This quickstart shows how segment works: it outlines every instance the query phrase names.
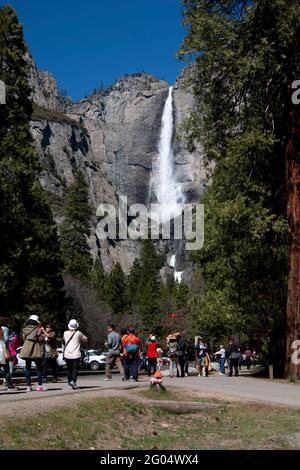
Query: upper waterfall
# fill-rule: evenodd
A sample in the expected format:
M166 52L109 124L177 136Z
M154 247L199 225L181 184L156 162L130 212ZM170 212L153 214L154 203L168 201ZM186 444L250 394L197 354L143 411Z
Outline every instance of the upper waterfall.
M182 212L182 207L185 199L181 189L181 185L176 180L174 169L174 157L172 145L173 141L174 126L173 107L173 87L170 86L167 99L165 103L162 118L160 138L158 150L159 152L159 156L157 164L153 171L152 180L152 184L159 206L159 215L162 222L169 220L178 215Z

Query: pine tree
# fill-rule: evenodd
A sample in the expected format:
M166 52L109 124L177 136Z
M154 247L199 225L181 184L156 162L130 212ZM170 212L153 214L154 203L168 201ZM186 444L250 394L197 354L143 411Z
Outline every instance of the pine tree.
M126 282L124 273L119 263L117 263L113 268L108 278L106 292L106 299L114 315L123 315L126 305Z
M14 318L14 323L20 326L28 314L35 313L51 322L57 327L63 322L64 296L61 272L63 267L56 227L47 200L38 180L39 166L37 156L33 148L29 125L32 108L29 97L31 92L28 82L29 69L24 57L27 52L23 37L22 28L13 9L7 5L0 9L0 78L6 85L6 105L0 105L0 303L4 313Z
M180 285L177 281L174 287L174 294L176 302L176 308L179 309L184 308L186 307L188 303L188 299L189 291L188 286L183 282L180 283Z
M136 258L131 268L127 281L126 295L129 303L133 304L137 304L139 299L140 293L140 287L142 276L143 268L142 270L142 265L140 259Z
M139 301L139 307L141 314L144 332L147 334L154 334L159 335L161 327L160 322L161 316L159 308L160 304L159 286L156 280L154 278L147 281L141 293Z
M256 346L265 348L278 376L282 373L284 362L284 340L286 321L285 315L287 291L287 257L285 159L286 147L289 137L290 81L300 75L299 47L300 13L299 2L280 0L259 0L255 2L227 0L184 0L185 23L190 28L180 53L186 57L196 59L191 78L197 105L187 127L188 140L191 147L195 138L202 143L206 159L215 161L213 181L205 199L206 216L204 249L195 256L203 271L205 282L205 293L196 299L194 307L198 312L199 325L218 340L238 332ZM298 307L298 314L291 316L299 334L300 312ZM288 358L291 353L289 339Z
M87 183L83 174L80 170L75 173L75 182L67 189L67 202L65 214L65 219L61 227L61 242L63 258L67 273L82 280L90 280L92 265L88 240L90 233L91 209L89 203Z
M92 285L96 290L98 294L100 299L105 300L106 294L106 289L107 277L104 271L102 263L100 258L97 258L94 263L91 275L91 281Z
M152 240L142 240L140 258L135 260L128 277L127 290L126 296L128 300L132 305L136 305L141 315L141 318L145 333L148 334L152 331L158 333L160 326L160 320L161 316L159 307L160 301L160 287L158 279L159 271L163 261L161 256L157 254Z

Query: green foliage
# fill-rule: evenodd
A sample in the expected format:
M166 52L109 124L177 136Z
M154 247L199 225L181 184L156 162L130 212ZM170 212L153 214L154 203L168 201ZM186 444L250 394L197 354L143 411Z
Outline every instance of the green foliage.
M104 271L102 263L100 258L97 258L95 262L94 263L93 268L91 274L91 281L92 285L96 290L98 294L100 299L105 299L106 295L106 289L107 277Z
M190 148L196 140L201 142L207 161L215 161L212 183L205 199L205 244L203 249L193 257L202 268L206 289L192 298L192 308L197 312L195 324L198 330L217 342L237 333L257 347L267 343L269 353L277 367L277 374L283 364L285 327L287 259L286 206L284 157L287 133L286 124L290 81L300 76L300 49L295 47L300 29L300 7L298 2L257 0L257 2L220 0L183 0L185 23L189 29L180 54L188 60L193 60L191 83L196 97L196 109L186 126L186 135Z
M90 229L91 209L89 204L88 189L83 173L78 170L75 175L75 182L67 189L67 200L65 214L65 219L61 227L61 242L63 258L67 273L82 280L90 280L92 265L88 240L90 233Z
M124 273L119 263L117 263L113 268L108 278L106 288L106 299L114 315L121 315L124 311L127 303L126 298L126 282Z
M38 160L33 148L29 125L32 108L29 98L31 89L28 84L28 66L24 59L26 51L21 26L13 9L7 5L0 9L0 78L6 83L6 105L0 105L0 302L3 312L12 318L13 323L19 327L29 314L35 313L53 323L57 328L63 320L64 298L61 271L63 267L56 227L45 194L38 181Z
M176 307L177 309L181 309L186 307L188 303L189 290L187 285L183 282L180 283L176 282L173 290L176 303Z
M149 334L152 332L156 334L159 330L160 320L160 286L158 280L158 272L162 264L162 260L161 255L157 254L152 240L143 240L141 246L141 251L140 258L134 262L128 279L127 292L127 297L131 304L136 304L140 312L144 330Z
M144 326L144 331L149 333L158 334L160 331L160 313L159 308L160 304L159 291L159 287L156 279L152 279L147 282L142 291L140 297L139 302L139 306L142 317L142 321Z

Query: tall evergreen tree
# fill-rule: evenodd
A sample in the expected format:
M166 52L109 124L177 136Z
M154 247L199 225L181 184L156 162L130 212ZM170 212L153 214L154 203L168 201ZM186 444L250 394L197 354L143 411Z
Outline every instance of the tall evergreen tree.
M67 273L82 280L90 280L92 265L92 261L88 242L88 238L90 234L91 212L91 208L89 204L88 189L87 183L82 172L79 169L75 174L75 178L74 183L67 189L67 204L65 214L65 219L61 227L61 241L63 258Z
M7 5L0 9L0 79L6 84L6 105L0 105L0 303L4 313L14 318L14 323L20 325L29 314L35 313L48 320L57 326L63 321L64 295L62 290L63 282L61 274L62 266L61 256L57 232L47 200L38 180L39 164L33 148L29 125L32 109L29 97L31 92L28 82L29 69L24 57L27 52L23 37L22 28L13 9Z
M113 314L117 315L121 315L124 311L126 304L126 282L124 273L119 263L117 263L113 268L108 278L106 290L106 298L109 305L112 310Z
M158 279L158 272L162 265L162 258L156 251L152 240L142 240L140 258L135 260L130 272L127 285L127 297L129 302L136 305L141 315L142 324L144 325L145 333L148 334L152 331L158 333L159 329L161 315L159 306L160 302L160 287Z
M100 299L105 300L106 294L106 289L107 277L104 271L101 259L97 258L94 263L91 275L91 279L92 285L96 290L100 298Z
M257 0L253 2L235 0L183 0L186 25L190 28L181 52L185 57L195 59L192 81L197 103L196 112L191 117L187 130L190 145L196 139L202 143L205 156L215 162L213 181L205 200L206 210L205 236L206 242L204 248L196 257L203 269L205 281L205 293L196 303L199 324L219 340L236 332L241 333L247 339L265 346L277 375L281 374L284 366L284 337L286 326L287 261L285 163L286 144L290 140L288 127L290 103L290 81L300 75L299 50L295 46L299 37L300 11L299 2L283 0ZM293 321L299 334L299 319L295 324L295 315ZM292 352L288 344L288 358Z

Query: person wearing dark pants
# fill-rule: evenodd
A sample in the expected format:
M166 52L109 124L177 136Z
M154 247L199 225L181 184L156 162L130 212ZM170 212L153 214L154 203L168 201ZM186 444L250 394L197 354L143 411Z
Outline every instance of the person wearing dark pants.
M177 342L178 360L180 369L181 377L185 377L185 369L184 371L185 365L185 356L186 346L184 338L181 334L178 334L176 338ZM179 377L179 372L177 369L177 377Z
M53 380L53 382L57 382L57 359L52 357L49 357L45 358L45 375L44 373L45 378L47 378L47 374L49 370L52 372Z
M20 358L25 360L26 366L25 374L26 378L26 389L28 393L32 390L31 385L31 366L32 360L35 364L37 369L38 385L36 390L40 392L47 390L43 385L43 374L42 369L44 333L44 329L40 323L39 319L37 315L31 315L26 326L24 328L22 332L22 337L24 341L22 349L20 353Z
M229 365L229 372L228 376L232 378L233 372L233 368L235 371L235 376L239 376L239 364L240 354L238 346L231 340L228 348L226 352L226 358L228 359Z
M148 367L148 376L150 377L153 372L154 375L157 369L157 359L158 355L157 350L158 345L156 341L156 337L154 335L150 335L147 342L147 347Z
M230 358L229 361L229 376L231 377L233 374L233 368L235 372L235 376L238 376L239 374L239 359L237 358Z
M51 326L47 324L44 330L44 376L47 380L47 374L49 369L51 370L53 377L53 381L57 383L57 362L56 362L58 354L57 351L57 344L56 335L54 331Z
M68 383L71 388L73 388L75 387L71 385L73 384L76 384L78 375L78 371L80 358L74 359L67 359L66 357L65 362L66 360L67 369Z
M138 370L139 360L140 356L143 352L141 340L136 336L134 327L128 327L128 334L123 339L122 344L122 348L124 360L125 380L129 380L131 376L134 381L138 381Z
M31 388L31 366L33 361L36 366L38 383L38 387L42 387L43 385L43 376L42 363L42 359L25 359L26 366L25 370L26 384L28 388Z
M125 380L129 380L131 376L133 380L136 381L138 380L138 366L139 360L138 356L126 356L124 360Z
M157 369L157 358L149 358L148 356L148 374L149 378L152 374L153 373L154 375Z
M78 330L79 326L78 322L74 319L70 319L68 326L68 330L64 332L63 339L65 347L64 348L64 357L66 361L68 370L68 381L69 387L76 391L77 387L77 380L79 363L81 356L81 352L80 348L82 343L87 343L87 337L85 336Z

